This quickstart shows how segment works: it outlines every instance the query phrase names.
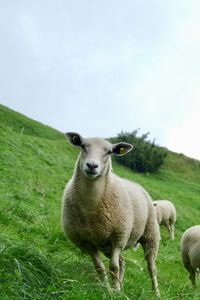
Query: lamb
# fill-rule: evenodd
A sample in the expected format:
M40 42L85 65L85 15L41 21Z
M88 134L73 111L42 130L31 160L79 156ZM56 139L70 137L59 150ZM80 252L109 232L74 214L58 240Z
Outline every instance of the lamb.
M180 249L181 247L181 255L184 266L190 274L189 278L190 278L191 282L194 287L196 286L196 273L199 271L200 267L200 225L196 225L191 227L185 231L182 237L181 242Z
M172 240L174 240L174 226L176 222L176 211L175 207L171 201L167 200L157 200L153 202L156 210L157 220L159 225L164 225L167 229L169 234L169 238Z
M110 263L109 268L113 283L113 287L115 291L120 291L124 275L125 263L121 253L124 250L130 248L138 242L140 242L143 248L151 279L153 288L158 296L160 296L157 279L157 271L155 261L158 251L160 236L159 229L153 204L149 195L141 186L133 182L123 179L112 173L111 162L111 155L123 155L129 152L134 147L132 145L124 142L112 144L101 138L83 138L78 133L68 132L66 136L69 142L73 145L81 148L74 170L73 176L66 186L63 197L62 216L62 222L65 236L70 240L84 252L90 256L98 273L105 284L110 288L109 285L105 267L100 257L100 252L110 259Z

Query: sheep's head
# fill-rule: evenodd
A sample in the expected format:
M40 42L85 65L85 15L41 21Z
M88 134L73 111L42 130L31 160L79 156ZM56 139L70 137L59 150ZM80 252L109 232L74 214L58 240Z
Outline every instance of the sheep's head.
M116 144L112 144L105 140L101 138L84 138L78 134L73 132L67 132L66 136L70 143L75 146L80 147L81 149L79 160L79 167L82 173L88 178L94 179L106 173L106 171L110 165L110 155L116 155L120 156L125 154L132 150L133 146L130 144L122 142Z

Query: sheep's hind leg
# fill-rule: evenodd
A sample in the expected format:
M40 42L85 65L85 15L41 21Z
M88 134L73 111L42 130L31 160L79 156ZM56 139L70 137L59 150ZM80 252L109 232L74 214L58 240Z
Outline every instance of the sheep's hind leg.
M98 252L95 252L91 254L90 255L94 264L96 270L100 277L100 278L105 286L107 287L110 292L110 287L106 271L106 269L103 262L100 257Z
M172 228L171 224L168 223L167 222L166 227L168 231L170 241L171 240L173 240L173 237Z
M174 240L175 236L174 235L174 224L171 223L171 238L170 236L171 240Z
M193 287L195 288L196 286L196 272L191 266L189 273L190 271L190 276L189 277L191 281Z
M123 273L122 260L120 262L120 254L121 250L118 248L114 248L111 254L110 259L110 270L115 291L119 291L121 290L120 283L120 276L121 278L123 277ZM120 273L120 267L122 267L121 271Z
M157 296L160 297L160 293L158 285L157 276L157 271L155 261L155 256L154 252L156 252L155 249L151 249L150 247L147 247L147 243L148 242L144 241L142 242L141 242L147 262L148 269L151 279L152 283L152 287L154 291L155 290Z
M122 287L123 277L124 279L125 267L125 263L124 259L120 254L119 259L119 281Z

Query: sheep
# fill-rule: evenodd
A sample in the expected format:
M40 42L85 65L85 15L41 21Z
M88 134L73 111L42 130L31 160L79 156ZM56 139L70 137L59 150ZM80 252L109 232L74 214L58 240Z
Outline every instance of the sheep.
M124 275L125 263L121 253L124 250L130 248L138 242L140 242L143 248L153 288L158 297L160 294L157 279L157 271L155 261L159 246L160 234L155 212L151 198L145 190L139 185L133 182L123 179L112 173L111 162L111 155L123 155L132 150L133 146L124 142L112 144L101 138L84 138L77 133L69 132L65 134L69 142L74 146L80 147L81 150L75 165L73 176L66 186L63 197L62 214L62 223L65 235L71 241L84 252L90 256L98 273L105 284L110 288L105 267L100 257L100 252L110 259L110 263L109 268L112 279L114 291L120 291Z
M159 225L163 225L167 228L169 235L169 239L174 240L174 226L176 222L176 211L175 207L171 201L167 200L155 200L153 202L156 212L157 220Z
M180 249L181 247L181 255L184 266L186 268L190 275L189 277L194 288L196 285L196 273L199 271L200 267L200 225L196 225L191 227L185 231L182 237L181 242Z

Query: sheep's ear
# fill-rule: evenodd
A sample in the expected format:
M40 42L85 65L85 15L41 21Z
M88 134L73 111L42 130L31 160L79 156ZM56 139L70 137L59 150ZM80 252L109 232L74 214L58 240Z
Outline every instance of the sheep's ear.
M132 150L133 148L134 147L130 144L128 143L123 142L115 144L114 144L112 148L112 154L119 156L121 156L126 154Z
M68 140L72 145L77 146L81 146L83 143L83 138L77 133L72 132L68 132L66 133L65 134L65 135Z

